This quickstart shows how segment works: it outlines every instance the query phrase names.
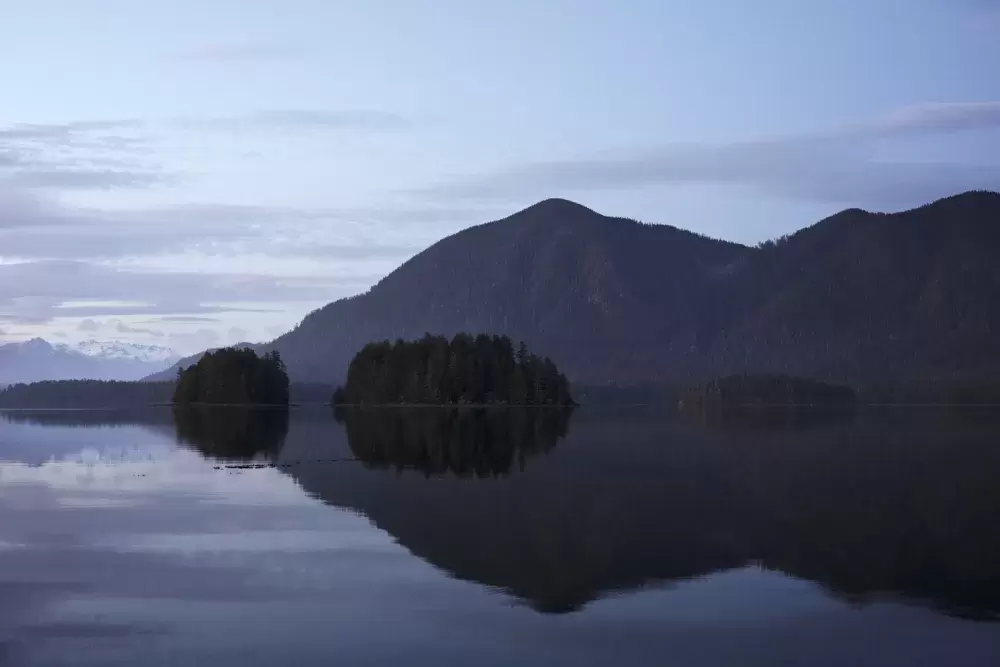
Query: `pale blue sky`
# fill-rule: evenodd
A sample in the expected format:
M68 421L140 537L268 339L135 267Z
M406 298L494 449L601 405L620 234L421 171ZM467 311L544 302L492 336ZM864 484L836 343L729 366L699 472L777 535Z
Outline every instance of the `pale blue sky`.
M70 340L93 336L170 344L184 351L240 338L267 339L291 326L312 307L362 290L422 247L462 228L512 212L547 196L566 196L606 213L665 223L743 242L754 242L799 228L849 205L893 211L971 187L1000 187L1000 0L963 0L588 1L223 1L3 0L0 62L0 340L40 335Z

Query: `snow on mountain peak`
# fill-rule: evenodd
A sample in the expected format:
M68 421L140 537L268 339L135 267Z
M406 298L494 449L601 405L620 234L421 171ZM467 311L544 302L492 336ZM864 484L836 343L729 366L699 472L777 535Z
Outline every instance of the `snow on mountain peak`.
M99 341L91 339L78 343L73 349L88 356L106 359L126 359L147 362L173 362L179 357L171 348L155 345L149 345L120 341Z

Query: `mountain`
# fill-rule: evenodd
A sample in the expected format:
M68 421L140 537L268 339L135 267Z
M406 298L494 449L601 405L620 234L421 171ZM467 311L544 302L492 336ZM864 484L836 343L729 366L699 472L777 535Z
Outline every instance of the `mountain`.
M886 214L849 209L784 238L754 248L709 238L676 228L605 216L567 200L549 199L504 219L469 228L434 244L399 267L364 294L336 301L308 315L296 328L257 350L279 350L294 380L340 382L353 355L369 340L421 337L425 332L449 335L463 331L507 334L555 360L571 380L581 383L681 382L743 372L778 372L855 383L895 380L950 378L1000 373L1000 299L1000 193L968 192L905 212Z
M165 362L173 364L178 359L178 355L171 349L163 346L141 344L119 341L99 341L91 339L78 343L71 348L88 356L104 359L110 359L131 360L159 364Z
M87 341L74 346L66 344L53 345L41 338L37 338L25 342L0 345L0 386L48 380L77 379L122 380L136 380L171 365L178 357L167 348L114 341L109 342Z
M1000 193L971 191L901 213L885 214L849 209L760 249L735 277L739 307L724 330L718 333L706 356L727 370L780 372L866 382L882 379L937 379L974 376L1000 377L1000 262Z
M724 284L724 277L749 256L750 248L708 238L665 225L650 225L602 215L569 201L552 198L505 219L469 228L437 243L412 258L363 295L339 300L308 315L296 328L265 347L279 350L294 378L312 381L340 381L352 356L369 340L421 337L425 332L449 335L462 331L508 334L556 360L575 379L642 376L662 353L663 341L687 347L695 331L716 326L713 320L722 314L717 288Z

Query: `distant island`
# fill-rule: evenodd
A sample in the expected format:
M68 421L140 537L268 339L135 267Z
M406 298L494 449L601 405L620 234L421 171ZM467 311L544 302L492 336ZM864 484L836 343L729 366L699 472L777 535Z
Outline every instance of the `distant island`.
M681 394L679 404L682 409L691 409L725 407L834 405L841 406L854 404L857 399L854 390L848 387L829 383L814 379L777 374L742 374L717 378L691 388Z
M332 402L336 405L420 405L497 405L566 406L574 404L567 379L550 359L531 354L523 342L516 348L508 336L457 334L451 339L427 334L421 340L368 343L349 364L346 384L335 391Z
M21 383L0 389L0 409L17 410L40 409L64 409L68 410L136 408L169 403L175 386L173 382L107 381L81 379L69 380L44 381L27 384Z
M270 405L287 406L289 402L289 378L279 353L275 351L259 356L250 348L224 348L206 354L194 365L178 371L177 383L173 395L173 403L177 405L206 404L249 405Z

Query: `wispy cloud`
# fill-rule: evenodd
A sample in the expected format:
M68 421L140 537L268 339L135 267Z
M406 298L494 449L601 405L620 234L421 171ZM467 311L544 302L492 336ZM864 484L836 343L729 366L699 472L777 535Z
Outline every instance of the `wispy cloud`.
M160 315L268 311L268 304L283 305L292 302L320 302L328 300L330 287L319 280L317 284L250 274L222 274L208 275L190 272L164 272L121 269L77 261L39 261L0 265L0 320L17 323L45 323L57 317L95 317L130 314ZM226 304L259 304L259 307Z
M132 118L83 120L60 123L16 123L0 127L0 179L19 187L64 190L97 189L134 189L182 182L186 175L168 171L158 159L158 148L163 136L179 133L235 133L249 135L336 132L383 132L407 129L411 124L407 118L389 111L362 109L265 109L221 116L199 116L146 120Z
M116 332L120 334L137 334L160 338L164 336L164 332L147 328L137 327L131 326L120 320L116 320L115 325Z
M831 136L883 138L991 129L1000 127L1000 101L988 101L984 102L932 103L911 106L896 110L873 119L842 130L832 132Z
M55 168L34 167L17 171L7 177L7 182L12 185L31 188L83 189L106 190L124 188L142 188L175 180L178 177L153 171L142 171L119 169Z
M169 323L216 323L221 322L221 319L216 317L209 317L184 315L185 316L163 316L148 320L144 320L139 323L146 324Z
M930 161L894 161L875 159L875 147L880 141L962 131L1000 129L1000 102L979 103L931 104L907 108L854 125L812 134L721 144L674 144L610 158L603 156L516 165L506 169L455 179L415 191L424 198L444 200L504 199L529 196L542 197L564 192L692 183L722 184L748 186L783 196L815 200L891 206L910 205L965 189L1000 189L1000 161L988 164Z
M91 189L141 188L164 182L175 177L165 173L155 158L151 140L145 130L145 123L136 119L74 121L61 123L18 123L0 127L0 175L8 185L32 188Z
M425 207L392 209L384 206L369 208L308 208L214 204L181 206L148 210L112 211L65 208L33 191L0 186L0 257L39 259L114 260L126 257L163 255L189 252L236 256L262 253L275 258L313 258L333 261L354 273L365 273L358 264L371 260L383 260L390 264L404 260L443 232L435 230L453 230L456 223L465 224L489 219L494 209ZM397 233L401 228L407 231L402 237Z
M379 131L404 129L410 127L410 122L404 117L394 113L378 110L354 109L326 110L294 109L274 109L234 115L210 117L192 117L173 121L179 127L192 130L238 131L278 130L283 131L319 130L358 130Z

